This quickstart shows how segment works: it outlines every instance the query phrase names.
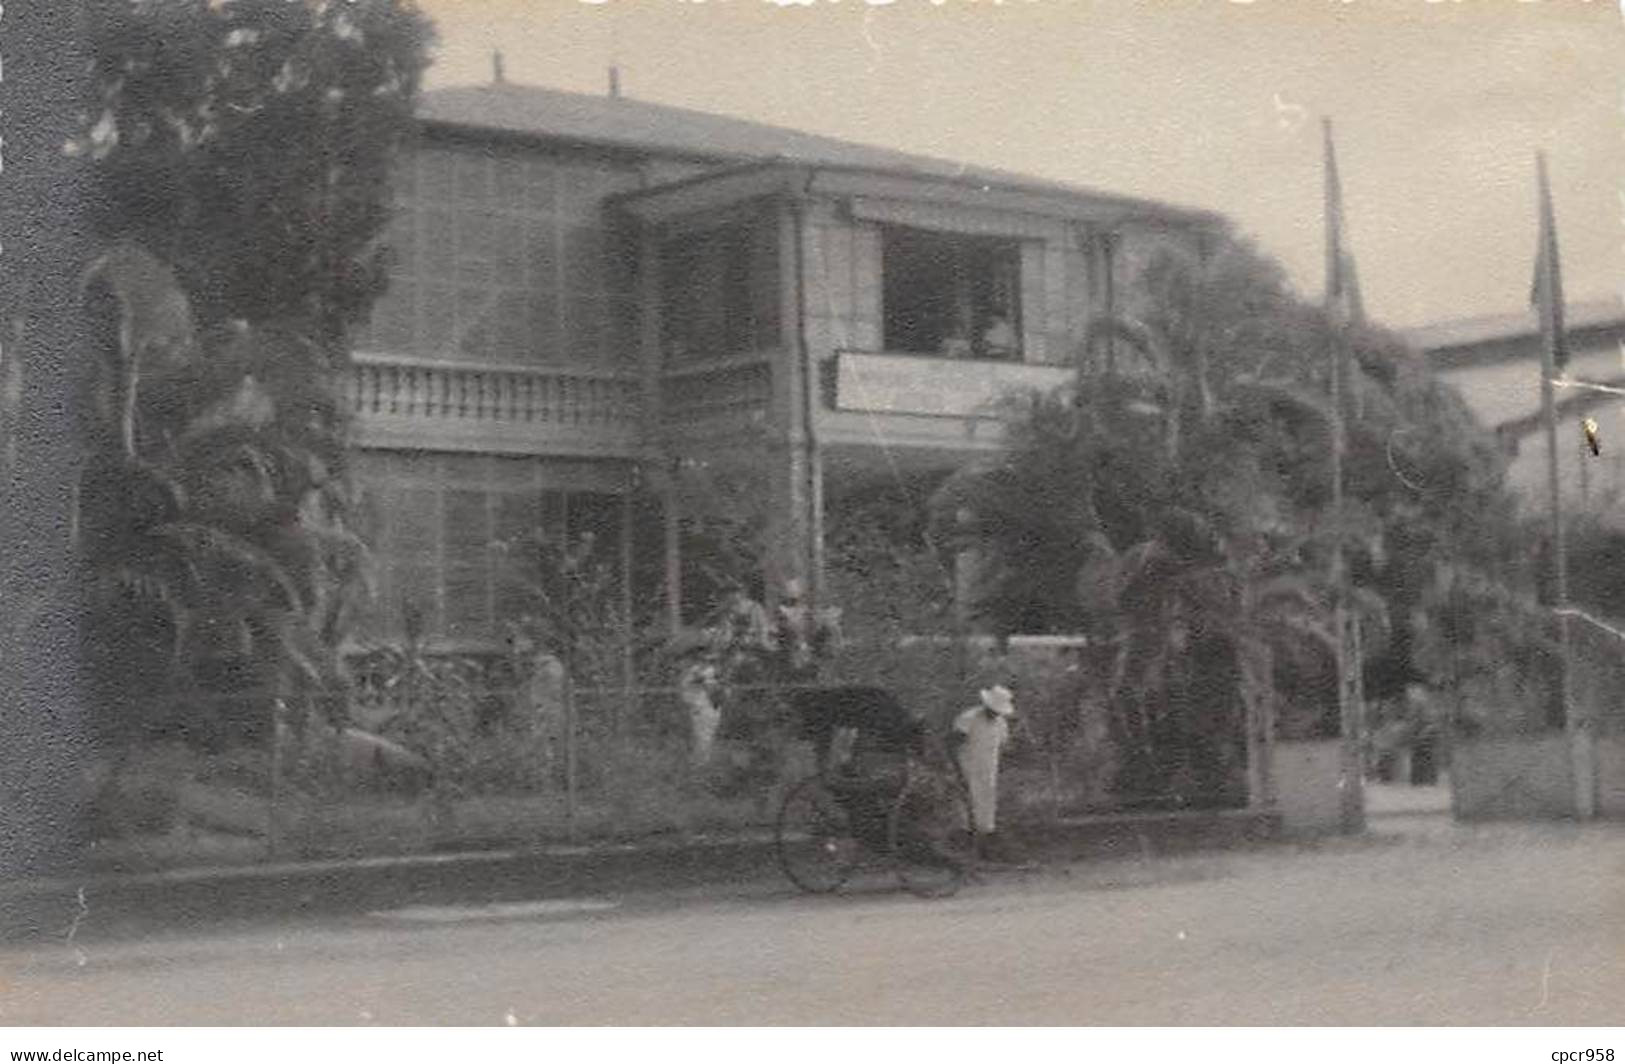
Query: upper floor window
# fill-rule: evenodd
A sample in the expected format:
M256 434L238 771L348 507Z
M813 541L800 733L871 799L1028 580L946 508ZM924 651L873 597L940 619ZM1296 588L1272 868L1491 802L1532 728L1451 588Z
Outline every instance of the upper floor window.
M1018 240L963 236L887 225L883 230L883 279L884 347L889 351L967 358L1020 360L1021 356L1020 247Z
M776 228L764 219L747 219L710 230L673 237L661 247L663 345L667 363L681 364L775 347L779 339L779 303Z
M452 361L513 364L612 364L632 358L635 350L635 308L631 273L632 245L604 224L601 202L605 196L635 186L636 172L606 164L519 151L465 145L424 147L403 155L396 171L394 214L385 239L393 253L389 284L357 342L361 350Z

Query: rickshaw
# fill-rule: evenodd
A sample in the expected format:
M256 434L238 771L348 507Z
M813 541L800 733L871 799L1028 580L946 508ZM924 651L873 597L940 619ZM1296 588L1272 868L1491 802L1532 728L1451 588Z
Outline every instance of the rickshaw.
M890 866L905 889L920 897L944 897L956 893L972 870L977 844L967 786L943 739L929 733L885 689L864 687L813 687L785 693L785 701L800 726L800 738L814 745L818 769L789 788L780 806L775 833L778 860L788 879L804 892L822 895L839 891L866 860ZM849 755L837 758L831 751L836 732L845 729L856 733Z

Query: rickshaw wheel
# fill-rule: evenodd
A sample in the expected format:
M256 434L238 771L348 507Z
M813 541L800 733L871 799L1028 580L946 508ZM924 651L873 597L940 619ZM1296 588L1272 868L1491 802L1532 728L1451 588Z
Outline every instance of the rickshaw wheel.
M928 770L913 771L893 804L888 825L890 851L899 880L905 888L918 897L937 898L955 895L969 874L975 861L975 833L967 790L956 771Z
M778 859L785 874L800 889L809 893L831 893L843 886L861 859L861 849L845 809L820 777L812 776L796 784L785 796L780 809L775 836Z

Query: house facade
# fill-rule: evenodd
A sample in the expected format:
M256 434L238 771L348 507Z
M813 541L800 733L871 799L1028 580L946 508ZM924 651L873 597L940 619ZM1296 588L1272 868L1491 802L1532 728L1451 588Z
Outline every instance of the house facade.
M348 395L356 416L355 465L377 563L377 599L365 635L394 638L416 617L425 633L446 644L491 644L522 595L495 544L530 531L591 536L619 566L627 599L652 600L673 631L700 606L684 588L686 530L698 484L738 484L760 510L760 568L767 594L796 577L818 598L827 501L858 484L955 466L999 446L998 400L1007 390L1067 383L1087 320L1096 313L1133 307L1132 279L1147 256L1167 241L1202 250L1225 231L1219 216L623 98L580 95L500 83L426 93L418 143L401 159L388 242L395 253L390 286L358 340Z
M1541 334L1537 315L1528 313L1452 321L1410 330L1405 335L1443 381L1456 389L1481 423L1495 432L1510 461L1509 481L1530 513L1544 512L1549 503L1548 447L1541 405ZM1625 524L1625 406L1620 393L1562 384L1556 390L1559 483L1565 511L1594 510L1616 524ZM1617 300L1570 303L1564 319L1570 359L1562 376L1571 381L1625 390L1625 303ZM1592 455L1581 426L1588 416L1598 423L1601 453Z

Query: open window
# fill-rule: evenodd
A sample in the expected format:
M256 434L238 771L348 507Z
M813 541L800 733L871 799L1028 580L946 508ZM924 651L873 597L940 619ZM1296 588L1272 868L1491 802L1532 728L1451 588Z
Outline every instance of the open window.
M1020 245L1016 240L948 234L888 225L883 230L883 283L884 345L887 351L965 358L1021 360Z

